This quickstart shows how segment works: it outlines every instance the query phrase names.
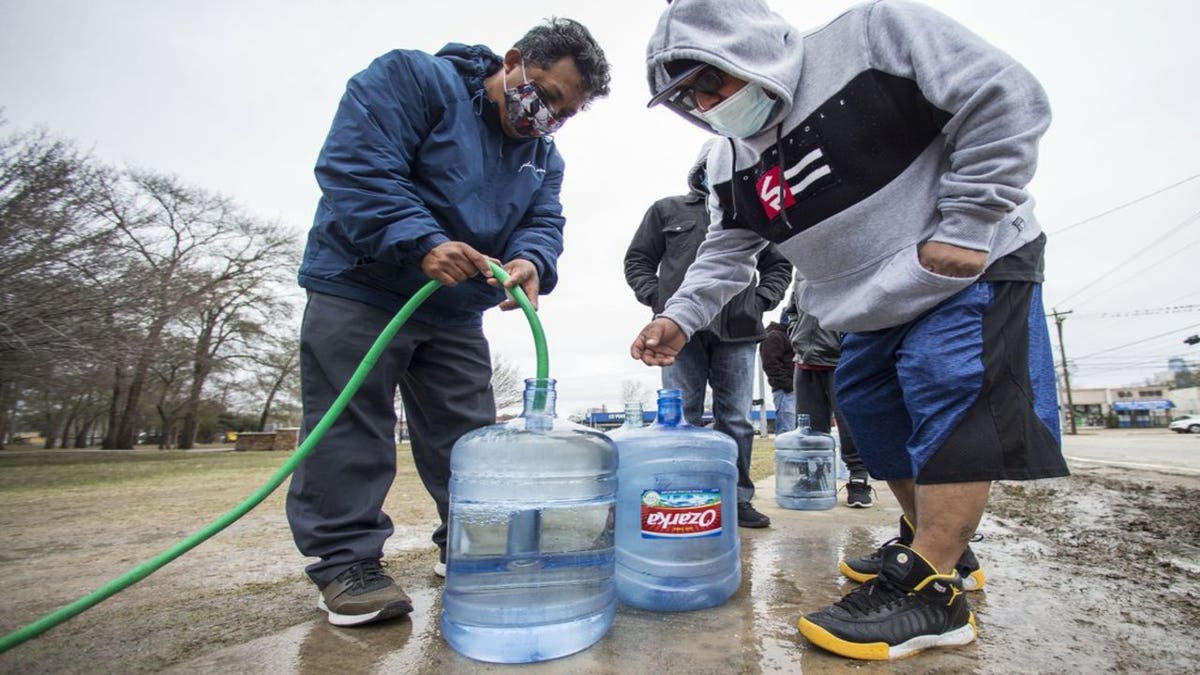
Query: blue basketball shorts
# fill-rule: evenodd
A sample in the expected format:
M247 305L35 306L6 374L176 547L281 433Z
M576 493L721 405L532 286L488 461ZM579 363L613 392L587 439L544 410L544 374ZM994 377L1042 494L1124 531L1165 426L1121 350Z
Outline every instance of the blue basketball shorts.
M1062 453L1053 360L1039 283L1018 281L980 282L971 285L911 322L886 330L846 334L835 377L837 398L861 456L873 478L887 480L913 479L919 484L1036 479L1069 475Z

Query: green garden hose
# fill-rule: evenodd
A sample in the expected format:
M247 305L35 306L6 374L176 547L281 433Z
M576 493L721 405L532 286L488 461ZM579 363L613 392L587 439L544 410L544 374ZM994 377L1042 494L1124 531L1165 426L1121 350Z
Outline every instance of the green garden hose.
M199 531L156 556L144 562L97 590L27 625L0 638L0 654L66 621L143 579L227 527L258 505L286 479L312 450L348 404L395 334L411 315L441 284L431 280L422 287L399 311L377 338L338 397L293 454L264 485L246 500ZM520 286L506 290L524 312L532 329L536 352L536 376L540 379L548 378L549 367L545 336L535 310ZM502 267L489 261L494 276L503 283L509 277Z

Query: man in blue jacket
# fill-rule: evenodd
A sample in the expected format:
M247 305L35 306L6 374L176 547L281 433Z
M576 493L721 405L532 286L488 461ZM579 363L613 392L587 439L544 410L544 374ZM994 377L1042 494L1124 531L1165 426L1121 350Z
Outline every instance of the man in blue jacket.
M318 604L334 625L353 626L409 613L412 601L381 568L382 549L394 526L382 507L396 470L394 395L398 387L405 409L417 471L437 506L443 524L431 536L442 552L434 571L444 577L450 453L454 442L464 433L496 422L489 348L482 331L482 312L491 307L516 308L488 267L489 258L500 262L509 276L503 287L519 286L532 302L555 287L564 224L560 196L564 164L550 135L569 118L609 92L609 67L603 52L583 24L554 17L531 30L502 57L483 46L449 44L435 55L409 50L389 51L350 79L314 171L322 193L299 272L299 284L309 292L301 330L301 368L305 431L310 432L344 387L368 348L404 303L431 278L443 284L402 327L341 416L295 472L288 491L287 516L300 553L318 559L305 570L320 590Z

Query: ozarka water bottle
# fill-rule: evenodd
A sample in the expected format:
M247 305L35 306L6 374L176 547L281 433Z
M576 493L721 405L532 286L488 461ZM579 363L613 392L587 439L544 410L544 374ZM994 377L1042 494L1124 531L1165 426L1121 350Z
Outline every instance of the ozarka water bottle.
M717 606L729 599L741 583L740 552L736 517L737 447L732 439L721 433L691 426L683 420L681 394L677 388L658 391L658 415L653 425L620 434L616 440L620 459L616 538L617 546L616 580L618 597L629 606L658 611L687 611Z
M797 415L797 426L793 430L777 436L775 440L776 500L780 507L795 510L823 510L833 508L837 503L835 473L835 443L831 435L811 429L810 415L801 413Z
M451 462L448 556L441 622L443 637L457 652L474 659L498 663L523 663L553 659L585 649L601 638L612 626L616 605L614 577L614 508L617 485L617 452L614 444L599 431L554 418L554 379L527 379L523 416L468 433L453 446Z

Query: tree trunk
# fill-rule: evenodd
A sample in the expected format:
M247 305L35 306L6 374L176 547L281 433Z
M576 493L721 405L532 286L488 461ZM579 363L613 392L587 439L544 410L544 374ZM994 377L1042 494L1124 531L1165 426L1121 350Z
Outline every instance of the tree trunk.
M75 435L73 441L73 447L78 449L88 447L92 430L95 425L95 419L91 419L82 422L77 426Z
M9 423L10 417L10 409L12 402L14 388L10 382L0 380L0 450L5 449L10 433Z
M121 365L117 364L114 368L113 377L113 383L109 405L108 417L105 436L100 446L104 449L117 449L116 432L122 392L121 381L123 376Z
M276 380L267 397L261 414L258 428L260 431L264 430L273 404L273 401L280 387L281 380Z
M180 432L179 445L180 449L190 449L194 447L198 422L200 401L204 385L212 368L212 347L214 330L220 315L205 312L203 326L193 351L193 370L190 390L184 406L183 422Z
M58 447L64 449L69 448L72 440L72 430L77 423L78 415L77 405L67 414L66 418L61 427L59 438Z
M182 424L180 430L179 449L190 449L194 447L198 425L199 409L202 390L210 370L206 356L204 362L198 362L194 368L192 381L188 397L185 404Z
M142 394L149 369L150 354L158 343L166 323L166 317L151 325L136 361L125 399L125 406L118 421L114 437L118 449L133 449L138 432L137 423Z

